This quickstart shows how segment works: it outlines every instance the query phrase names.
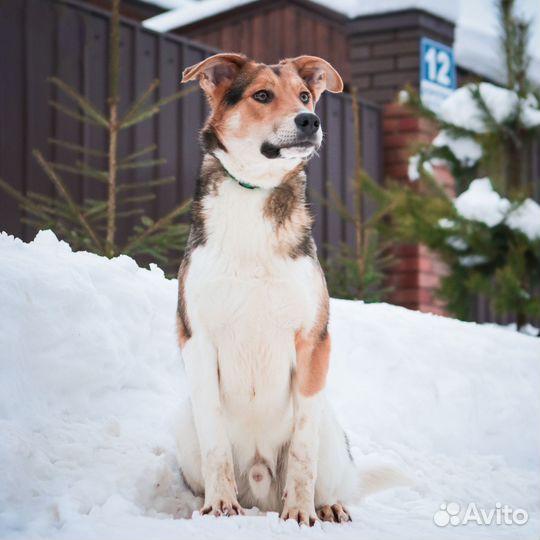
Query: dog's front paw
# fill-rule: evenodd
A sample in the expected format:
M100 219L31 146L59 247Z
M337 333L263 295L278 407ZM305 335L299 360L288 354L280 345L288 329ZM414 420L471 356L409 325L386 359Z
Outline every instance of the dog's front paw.
M244 510L235 498L218 498L220 497L205 502L205 506L201 509L201 515L227 516L240 515L244 515Z
M285 507L280 517L284 520L292 519L298 523L299 525L304 524L309 526L313 526L318 520L314 512L309 510L298 507L291 507L285 506Z
M332 505L323 505L318 508L317 512L318 516L322 521L331 522L342 523L346 522L351 521L350 514L341 504L337 503Z

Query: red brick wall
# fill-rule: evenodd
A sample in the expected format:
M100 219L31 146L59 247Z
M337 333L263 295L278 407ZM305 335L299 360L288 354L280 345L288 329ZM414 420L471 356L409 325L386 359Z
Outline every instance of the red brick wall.
M391 296L390 302L412 309L444 315L446 314L443 303L437 298L435 292L440 287L440 281L446 270L445 265L423 245L403 245L395 248L394 255L397 261L388 278L389 284L394 290ZM411 145L418 142L429 142L435 134L433 127L426 120L415 117L401 105L394 103L384 106L384 121L383 136L385 177L409 183L408 172L408 159L411 153ZM434 166L434 175L450 194L455 195L455 182L447 168L443 166Z

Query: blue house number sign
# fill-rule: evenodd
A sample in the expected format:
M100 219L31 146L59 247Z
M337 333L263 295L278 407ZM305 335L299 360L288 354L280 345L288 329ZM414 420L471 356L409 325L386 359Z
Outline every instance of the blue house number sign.
M456 70L453 49L443 44L427 38L422 38L420 50L420 94L424 104L433 110L438 111L442 102L456 87Z

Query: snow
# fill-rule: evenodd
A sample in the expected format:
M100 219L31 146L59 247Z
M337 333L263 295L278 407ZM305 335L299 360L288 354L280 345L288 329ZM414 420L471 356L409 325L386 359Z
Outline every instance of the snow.
M449 149L456 158L464 166L473 166L482 156L482 148L480 144L470 137L466 137L454 138L443 129L435 138L432 142L433 145L437 147L448 147Z
M447 218L441 218L438 222L439 227L443 229L450 229L454 228L456 224L454 221Z
M451 93L441 104L439 114L441 120L472 131L478 133L484 133L487 129L484 122L483 111L480 111L471 93L471 89L472 85L466 85Z
M523 233L532 241L540 239L540 205L529 197L514 207L509 200L499 195L493 188L490 179L486 177L472 181L468 189L455 199L454 205L459 214L467 219L481 222L490 227L496 226L504 221L507 226ZM440 227L447 228L443 224L439 223Z
M416 154L409 157L408 162L408 178L412 181L417 181L420 177L420 173L418 168L420 161L420 155Z
M521 114L521 122L526 128L530 128L540 126L540 107L537 99L534 95L530 94L523 102Z
M499 38L499 23L493 0L459 0L459 15L455 30L454 52L458 65L479 75L501 84L505 82L505 68ZM532 19L529 46L528 50L532 60L529 71L529 76L538 84L540 80L540 26L538 17L539 5L537 0L516 0L516 13L527 19Z
M182 6L170 11L158 15L146 20L142 23L145 27L158 32L166 32L221 13L242 5L252 2L254 0L206 0L195 2L186 1Z
M444 121L480 134L490 131L490 127L485 122L485 112L481 110L472 93L477 88L489 112L498 125L511 120L519 113L521 122L527 129L540 125L540 112L536 99L532 95L525 99L520 100L515 92L490 83L470 83L452 92L442 103L439 114L440 118Z
M416 154L409 157L408 164L408 174L409 180L413 181L417 181L420 177L420 169L419 171L420 163L420 155ZM433 174L433 164L429 161L423 161L422 166L423 170L429 174Z
M472 181L468 189L455 199L454 204L456 209L464 218L485 223L488 227L492 227L502 222L510 208L510 204L508 200L500 196L493 188L490 179L486 177Z
M467 249L468 248L468 244L461 237L457 236L451 236L446 239L446 243L452 247L454 249L458 251L463 251ZM440 222L439 225L440 226Z
M384 2L377 0L315 0L318 3L332 9L337 10L351 18L362 16L366 16L410 9L418 9L423 10L450 21L455 22L459 15L459 5L455 2L435 2L432 0L384 0Z
M408 480L351 505L353 523L345 525L323 524L310 530L252 510L248 517L174 519L174 515L188 517L199 504L182 486L175 462L174 424L180 400L186 397L183 371L175 337L176 280L166 280L159 268L141 269L125 255L111 260L84 252L74 253L47 230L27 244L4 233L0 235L0 458L0 538L356 538L536 538L539 525L539 384L538 339L505 330L418 313L390 305L331 300L332 359L327 391L351 440L353 454L361 472L392 467ZM431 519L442 503L452 501L465 506L472 502L489 511L497 502L526 510L530 519L526 525L476 525L437 527Z
M459 264L464 267L472 267L480 265L485 263L489 260L485 256L479 255L467 255L459 258Z
M478 85L480 94L483 100L496 122L500 124L514 116L518 109L519 99L516 93L512 91L502 87L488 83L482 83Z
M540 239L540 205L535 201L531 199L527 199L515 209L510 212L506 219L506 224L511 228L523 232L532 241Z

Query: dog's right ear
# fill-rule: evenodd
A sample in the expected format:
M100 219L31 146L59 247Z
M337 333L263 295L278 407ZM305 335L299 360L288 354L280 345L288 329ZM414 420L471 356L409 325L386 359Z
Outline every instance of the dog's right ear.
M210 57L193 66L186 68L183 72L181 83L185 83L193 80L198 79L201 87L208 97L213 101L216 97L218 90L220 94L230 86L242 68L248 60L245 55L233 53L221 53Z

